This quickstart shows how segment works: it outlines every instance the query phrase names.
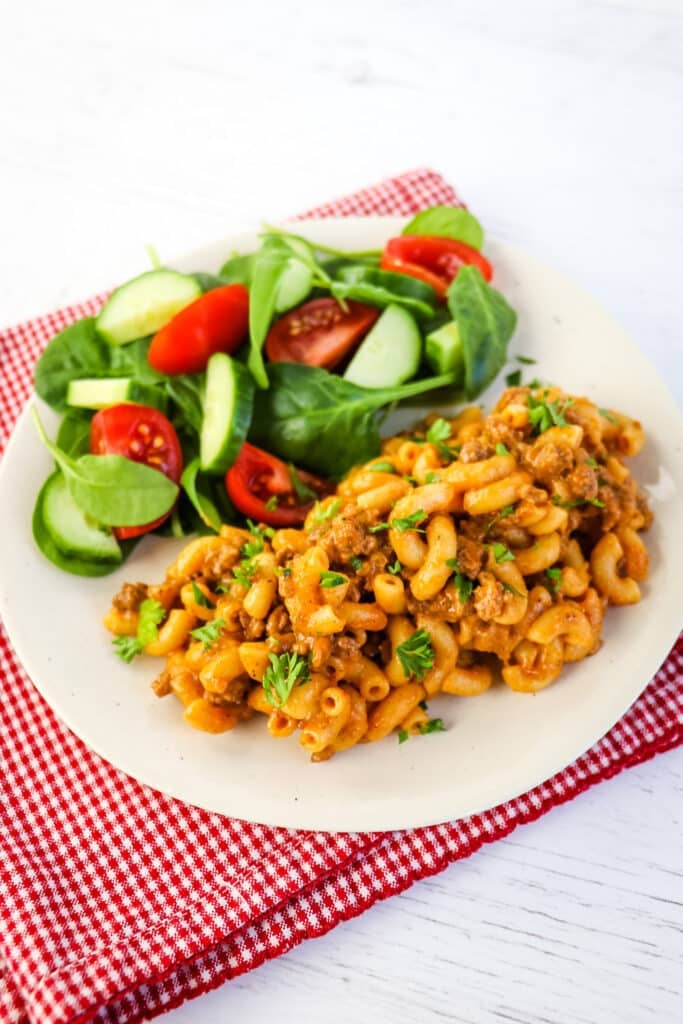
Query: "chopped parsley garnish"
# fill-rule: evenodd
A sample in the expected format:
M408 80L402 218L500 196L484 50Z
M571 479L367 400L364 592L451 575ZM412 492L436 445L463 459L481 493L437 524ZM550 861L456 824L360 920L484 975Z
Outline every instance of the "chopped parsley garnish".
M586 498L579 498L568 500L563 500L557 495L553 495L551 499L554 504L561 508L568 509L579 507L588 504L598 508L604 508L606 504L597 498L588 499Z
M498 564L511 561L514 561L515 557L506 545L502 543L497 542L492 545L491 549L495 560Z
M568 425L564 415L565 411L573 403L573 399L567 398L561 408L556 400L549 402L545 399L538 399L528 394L527 403L529 411L529 420L536 433L540 434L554 426L563 427Z
M423 529L419 528L419 524L427 518L427 514L424 510L420 509L405 518L392 519L389 523L380 523L370 527L370 532L374 533L393 528L402 533L408 530L413 530L420 533L425 532Z
M605 408L599 408L598 410L601 416L610 422L615 425L619 425L619 420L616 415L609 410Z
M598 463L593 457L589 457L586 461L586 465L587 465L592 468L596 468L598 467Z
M500 442L496 444L495 449L496 454L500 456L504 456L510 454L509 449L502 443Z
M522 372L519 368L506 375L505 379L506 383L509 387L518 386L521 384Z
M539 379L535 377L529 382L528 386L531 390L535 390L542 387L542 383Z
M233 576L235 581L248 590L251 586L253 576L256 570L255 566L250 560L245 560L237 566L233 568Z
M118 656L127 663L131 663L134 658L143 652L145 646L158 639L158 626L166 615L166 608L157 600L148 598L141 602L138 612L138 623L136 636L118 636L114 638L113 645Z
M292 488L299 504L304 504L316 500L317 496L316 492L306 485L297 469L292 463L288 463L288 467Z
M335 498L325 509L321 506L320 502L316 502L314 509L314 516L315 522L319 525L331 519L338 514L342 506L342 502L340 498Z
M431 471L426 474L425 479L425 483L429 484L430 483L438 482L440 478L438 472Z
M430 637L426 630L420 628L396 648L396 653L406 676L421 680L433 666L435 656Z
M349 557L349 563L356 572L360 572L362 570L363 566L361 559L355 556Z
M513 514L515 510L513 505L507 505L496 513L489 522L486 528L485 533L489 532L495 524L495 523L504 518L506 518Z
M536 363L536 359L527 356L521 355L517 355L516 358L519 363L526 365L532 365Z
M447 559L445 565L454 571L453 583L456 589L460 602L464 605L469 600L474 588L474 582L461 572L458 565L457 559Z
M200 588L195 581L192 581L192 585L193 599L198 606L208 609L215 609L215 605Z
M112 643L117 655L126 663L130 664L136 656L142 653L142 646L136 636L117 635L113 640Z
M208 651L218 640L222 631L226 625L226 621L221 618L214 618L214 619L197 628L190 631L190 634L194 639L203 643L205 652Z
M392 463L386 460L382 460L368 467L369 471L374 472L379 472L396 473L396 469Z
M282 707L288 699L294 687L307 682L310 677L310 668L308 659L297 653L285 653L278 655L271 653L269 657L270 664L265 670L262 681L267 701L275 707Z
M522 594L511 585L507 582L503 582L502 585L504 590L518 597L523 597L524 595Z
M387 566L387 571L393 575L397 575L401 572L402 566L399 560L397 558L392 566Z
M324 588L334 588L347 582L347 577L339 573L331 571L324 571L320 573L320 586Z
M428 735L437 732L445 732L446 728L441 718L435 718L419 724L417 727L419 735ZM410 737L409 731L401 728L398 733L398 740L399 744L406 742ZM424 704L422 701L420 707ZM423 709L426 710L426 704Z
M561 579L562 571L560 568L550 568L545 571L545 574L551 583L551 589L553 593L558 593L559 585Z
M446 731L442 718L429 719L426 723L419 724L418 728L421 735L428 735L435 732L442 732Z
M441 457L448 462L452 461L457 453L445 443L451 436L452 430L451 425L444 418L440 417L434 421L428 429L426 435L426 440L437 448Z
M273 494L266 502L264 508L269 511L275 511L278 507L279 496L277 494Z
M418 529L418 525L427 518L427 514L423 509L418 509L417 511L406 517L391 520L391 526L401 533L410 530L416 530L416 532L424 532L424 530Z
M284 578L288 578L291 574L292 571L290 567L286 567L280 566L275 569L275 574L281 576Z
M426 440L430 443L437 445L449 439L451 435L451 425L445 419L440 417L435 420L428 429L426 435Z

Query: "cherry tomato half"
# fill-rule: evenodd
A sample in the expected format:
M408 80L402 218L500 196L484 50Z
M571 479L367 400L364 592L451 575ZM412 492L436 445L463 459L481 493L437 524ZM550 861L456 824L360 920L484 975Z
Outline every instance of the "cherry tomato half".
M200 372L204 370L210 356L216 352L233 353L245 339L248 329L248 291L243 284L232 284L213 289L201 296L174 316L154 337L148 351L148 360L151 366L158 371L169 375Z
M242 514L256 521L275 527L297 527L302 525L314 502L313 498L308 502L300 503L293 486L289 468L282 460L263 450L245 442L236 461L226 474L225 485L230 500ZM334 489L330 483L303 470L296 470L299 481L319 498L328 494Z
M266 339L265 350L268 360L275 362L297 362L330 370L335 368L359 343L379 316L380 309L354 301L346 300L346 311L332 296L312 300L290 311L272 326Z
M463 242L452 239L433 236L413 236L407 235L391 239L386 243L382 256L380 265L383 269L406 274L426 282L436 289L438 295L444 297L449 285L462 265L472 265L477 267L486 281L490 281L493 273L491 265L479 251Z
M148 406L130 403L123 403L105 408L96 413L91 423L90 448L92 455L117 454L159 470L177 484L180 480L183 468L182 452L174 427L160 411ZM156 528L168 518L170 512L154 521L140 526L115 527L113 532L118 539L126 539L142 535Z

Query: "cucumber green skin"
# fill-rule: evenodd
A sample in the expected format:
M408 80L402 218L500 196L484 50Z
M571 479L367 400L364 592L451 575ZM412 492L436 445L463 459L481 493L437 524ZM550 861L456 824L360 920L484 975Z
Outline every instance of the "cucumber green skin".
M456 386L460 385L464 376L464 359L462 343L456 321L451 321L427 335L425 343L425 358L435 374L452 373L456 376Z
M107 575L114 571L122 562L93 561L68 555L61 551L46 527L43 516L44 499L46 491L59 472L52 474L45 482L38 495L34 509L32 521L32 530L35 543L45 557L60 569L75 575L85 577L98 577Z
M419 367L422 350L422 339L414 317L400 306L391 305L386 307L356 352L343 377L358 385L370 388L392 387L403 383L415 375Z
M196 277L169 270L152 270L128 281L115 290L103 306L95 322L97 333L112 346L123 345L157 332L171 320L173 316L203 294L202 287ZM162 301L158 298L161 284L166 289L173 284L178 296L173 300L172 290L167 292ZM129 302L138 308L134 315L127 309Z
M209 422L205 414L200 435L200 464L202 471L217 474L225 472L235 461L246 438L251 422L255 389L252 377L248 370L240 363L223 353L215 353L208 361L206 375L206 384L204 394L204 407L206 408L207 397L218 373L226 373L226 382L232 381L232 403L227 402L221 411L224 417L217 427L215 414ZM222 440L217 449L213 443L213 436L217 429L222 431Z

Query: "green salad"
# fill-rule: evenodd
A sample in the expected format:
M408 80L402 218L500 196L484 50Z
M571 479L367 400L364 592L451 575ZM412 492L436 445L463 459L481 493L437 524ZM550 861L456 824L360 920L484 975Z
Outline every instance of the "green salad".
M48 438L34 410L39 435L56 463L37 496L33 519L34 539L44 555L63 570L82 576L102 576L120 565L143 534L154 532L177 537L220 530L221 523L257 522L273 527L300 527L311 508L354 465L379 454L381 421L396 405L427 394L446 403L476 398L503 368L517 315L490 282L494 271L482 251L483 232L476 218L464 208L437 206L419 213L380 250L342 251L311 242L301 234L266 226L253 253L232 253L218 272L186 274L158 266L114 290L98 314L73 323L50 341L35 367L35 391L62 418L54 441Z

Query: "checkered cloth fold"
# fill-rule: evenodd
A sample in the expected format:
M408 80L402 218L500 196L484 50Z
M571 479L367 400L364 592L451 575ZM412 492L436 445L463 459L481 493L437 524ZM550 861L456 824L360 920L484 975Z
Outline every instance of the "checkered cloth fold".
M90 1021L127 1024L154 1016L251 969L413 884L577 795L586 788L682 742L683 646L681 639L642 696L605 737L567 769L526 794L485 813L443 825L391 833L329 834L264 827L198 810L141 785L96 756L61 723L27 679L4 633L0 633L0 670L3 684L0 785L0 1021L52 1023ZM32 365L50 336L66 324L99 308L101 296L0 333L0 447L4 445L30 390ZM459 202L452 188L434 171L419 169L309 212L306 216L413 212L429 204Z

